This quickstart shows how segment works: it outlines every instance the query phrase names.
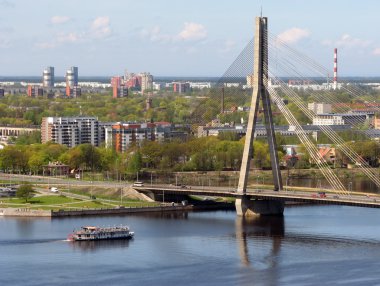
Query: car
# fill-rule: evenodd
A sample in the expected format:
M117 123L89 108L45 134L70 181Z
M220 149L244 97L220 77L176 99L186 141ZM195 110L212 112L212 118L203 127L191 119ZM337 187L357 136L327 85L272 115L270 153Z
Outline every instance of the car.
M325 192L318 192L319 197L322 198L326 198L327 197Z
M181 185L182 190L183 189L186 189L188 187L185 185Z
M58 188L54 187L52 187L51 186L50 191L54 193L58 193L59 192Z
M80 179L80 174L75 174L75 179Z
M143 187L144 186L143 182L137 181L133 183L133 186L138 187Z

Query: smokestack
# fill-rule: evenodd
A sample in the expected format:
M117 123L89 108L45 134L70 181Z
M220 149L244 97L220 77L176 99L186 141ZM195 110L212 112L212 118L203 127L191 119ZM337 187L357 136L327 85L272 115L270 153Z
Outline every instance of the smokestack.
M337 87L337 48L335 48L334 51L334 74L333 85L334 91Z

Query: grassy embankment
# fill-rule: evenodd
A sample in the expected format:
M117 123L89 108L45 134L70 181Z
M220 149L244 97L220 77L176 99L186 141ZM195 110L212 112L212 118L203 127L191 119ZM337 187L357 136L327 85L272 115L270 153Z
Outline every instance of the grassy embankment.
M25 202L25 199L15 198L0 198L0 207L6 207L25 208L49 210L55 210L62 209L66 210L83 209L115 208L119 206L130 207L141 207L156 206L160 204L153 202L147 202L134 197L124 195L121 199L120 190L116 189L105 189L95 188L91 189L85 188L79 188L77 189L59 189L63 192L59 195L54 194L50 195L36 193L34 197Z

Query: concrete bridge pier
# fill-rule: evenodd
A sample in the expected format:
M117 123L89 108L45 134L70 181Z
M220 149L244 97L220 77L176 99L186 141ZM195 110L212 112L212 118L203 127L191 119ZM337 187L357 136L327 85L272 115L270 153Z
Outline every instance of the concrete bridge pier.
M236 199L235 203L236 211L238 216L256 216L260 215L265 216L282 216L284 211L284 202L280 201L270 200L252 200L248 199L245 195L243 195Z

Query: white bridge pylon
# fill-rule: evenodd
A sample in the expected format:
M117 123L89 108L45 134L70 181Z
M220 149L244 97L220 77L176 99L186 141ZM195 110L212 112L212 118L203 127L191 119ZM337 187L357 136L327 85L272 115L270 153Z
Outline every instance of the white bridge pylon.
M247 129L241 167L237 192L242 195L246 194L246 191L251 160L253 151L252 146L256 124L260 100L262 101L262 105L265 121L265 125L267 133L267 137L269 148L274 184L274 189L278 191L283 189L282 180L277 152L277 148L273 123L273 119L269 94L267 87L268 79L268 65L267 22L268 22L266 17L257 17L256 20L254 47L253 89Z

